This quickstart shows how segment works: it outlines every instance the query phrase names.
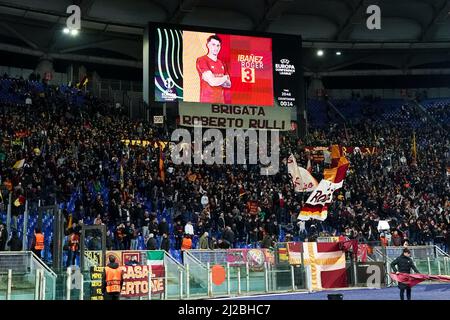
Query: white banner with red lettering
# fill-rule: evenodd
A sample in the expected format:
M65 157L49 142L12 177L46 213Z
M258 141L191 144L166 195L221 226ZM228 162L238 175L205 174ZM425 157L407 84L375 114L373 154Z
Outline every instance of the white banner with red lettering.
M291 176L292 181L294 185L295 192L312 192L318 185L317 181L311 174L308 170L297 165L295 157L291 154L288 160L288 172Z

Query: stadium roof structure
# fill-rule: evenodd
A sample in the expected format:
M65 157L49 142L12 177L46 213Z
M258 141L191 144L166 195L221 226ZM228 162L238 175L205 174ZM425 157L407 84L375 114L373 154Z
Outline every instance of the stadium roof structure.
M363 64L381 65L387 69L405 70L409 68L425 67L449 60L450 44L450 1L444 0L242 0L92 0L48 0L44 1L30 0L0 0L0 51L4 51L36 56L47 56L56 59L142 68L142 38L144 27L148 21L201 26L293 34L302 35L305 53L303 63L306 71L332 72L352 65ZM73 3L81 7L82 29L79 37L70 37L62 33L68 15L65 10ZM381 8L381 30L368 30L366 26L367 6L376 4ZM340 57L329 53L326 60L318 61L314 53L318 48L326 50L341 50L346 53Z

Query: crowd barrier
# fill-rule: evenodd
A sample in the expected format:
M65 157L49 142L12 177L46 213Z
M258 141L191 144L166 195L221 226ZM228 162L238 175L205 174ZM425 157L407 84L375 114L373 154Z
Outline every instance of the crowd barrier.
M194 299L299 291L315 291L336 287L382 287L396 284L389 279L390 263L402 248L374 247L372 260L360 261L354 259L340 248L338 243L330 241L322 242L299 242L279 243L273 248L268 249L190 250L182 252L182 264L166 252L158 250L106 251L106 260L113 254L124 272L124 283L120 299L143 300ZM102 279L105 261L101 251L84 251L84 267L73 266L56 274L31 252L0 252L0 299L71 300L103 300L102 287ZM414 260L421 273L441 275L448 275L450 270L449 257L441 250L432 246L410 247L415 256Z

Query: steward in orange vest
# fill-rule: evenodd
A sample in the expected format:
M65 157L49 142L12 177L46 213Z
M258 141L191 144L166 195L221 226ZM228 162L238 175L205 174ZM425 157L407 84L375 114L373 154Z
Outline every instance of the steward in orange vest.
M70 235L69 234L68 245L68 252L67 267L71 266L76 264L76 259L79 254L79 251L80 237L77 232L76 233L73 229Z
M119 264L116 263L116 259L112 254L109 258L109 264L105 267L105 271L103 277L102 289L106 301L107 300L120 300L120 294L123 283L123 271L119 268Z
M192 249L192 239L188 236L190 235L186 235L183 239L182 241L181 250L188 250Z
M41 257L41 253L44 248L45 239L39 228L35 228L34 234L34 238L32 244L31 249L40 259Z

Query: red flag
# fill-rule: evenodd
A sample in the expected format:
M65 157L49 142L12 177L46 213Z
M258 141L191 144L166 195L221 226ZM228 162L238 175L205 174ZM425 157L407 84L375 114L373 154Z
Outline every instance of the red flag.
M251 200L247 202L247 208L249 213L253 215L256 215L258 212L258 202L253 200Z
M289 263L293 265L298 265L302 264L302 259L301 255L303 252L303 243L301 242L288 242L287 245L289 259Z
M330 149L331 155L331 166L333 167L337 167L341 157L343 156L341 151L342 151L340 146L338 145L332 145Z
M348 287L346 270L345 253L339 249L339 243L324 243L304 242L303 245L305 265L310 268L311 280L311 285L313 290L325 288L339 288Z
M423 281L432 280L444 282L450 282L450 277L446 276L429 275L425 274L413 274L401 273L397 274L393 273L390 273L390 277L395 281L403 283L409 286L410 287L412 287Z
M358 244L358 251L357 258L358 256L358 261L365 263L367 261L368 249L368 245L366 244Z
M342 157L337 160L336 166L329 169L324 169L324 179L328 180L334 183L340 183L345 179L347 171L349 167L349 161L344 157Z

